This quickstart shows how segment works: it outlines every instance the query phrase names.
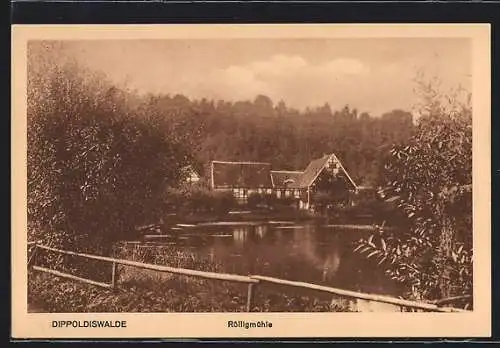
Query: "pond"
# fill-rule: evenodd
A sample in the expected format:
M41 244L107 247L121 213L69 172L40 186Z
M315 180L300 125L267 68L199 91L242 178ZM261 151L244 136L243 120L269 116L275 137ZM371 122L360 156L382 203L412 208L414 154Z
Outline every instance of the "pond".
M321 226L310 223L298 224L290 222L271 222L264 223L209 223L194 225L179 225L173 228L168 235L146 235L144 241L153 246L164 245L173 245L177 248L191 252L197 257L218 265L217 271L244 275L248 274L270 276L290 280L306 282L363 292L397 296L399 291L396 285L388 279L375 263L367 260L353 252L353 242L370 232L366 230L332 226Z

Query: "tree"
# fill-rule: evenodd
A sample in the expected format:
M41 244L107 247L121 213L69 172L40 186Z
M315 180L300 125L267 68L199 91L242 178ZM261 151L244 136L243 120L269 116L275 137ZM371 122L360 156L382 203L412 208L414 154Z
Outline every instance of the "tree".
M272 101L268 96L262 95L257 95L254 101L254 105L255 109L257 115L266 117L273 116L274 114L273 102Z
M472 294L472 197L471 193L472 173L472 109L470 103L470 95L464 103L453 97L444 96L437 91L432 83L420 83L424 103L420 111L420 117L415 133L405 145L394 147L390 152L390 157L386 167L387 186L379 193L407 216L404 226L399 226L398 232L389 232L382 228L368 238L360 240L356 249L369 258L376 258L378 262L392 278L406 286L407 294L413 298L432 300Z
M58 60L50 55L51 45L43 44L38 47L30 47L28 71L28 222L30 237L56 247L109 252L113 241L126 237L137 225L155 218L162 213L159 209L162 198L163 187L176 185L180 178L180 168L186 165L190 157L190 149L172 133L167 133L147 120L137 117L141 108L136 97L104 80L102 76L91 73L73 62L61 58L60 50L54 55Z

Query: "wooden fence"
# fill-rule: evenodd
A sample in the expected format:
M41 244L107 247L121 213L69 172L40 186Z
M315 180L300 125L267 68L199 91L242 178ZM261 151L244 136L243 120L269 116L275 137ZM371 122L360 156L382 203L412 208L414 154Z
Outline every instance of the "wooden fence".
M459 297L448 300L437 301L433 303L411 301L383 295L370 294L325 286L302 282L293 281L264 276L254 275L246 276L231 274L209 272L151 264L128 260L62 250L34 243L28 243L32 248L32 253L28 260L28 266L34 270L77 281L105 288L112 289L117 288L118 282L117 266L120 265L128 266L160 272L203 278L208 279L248 284L247 294L246 311L250 312L251 310L256 286L260 283L271 283L279 285L316 291L333 294L342 297L365 300L394 305L403 308L409 308L423 311L434 312L471 312L467 310L450 307L441 307L437 304L456 301L464 297ZM85 278L35 265L37 253L39 249L55 252L61 254L77 256L83 258L108 262L112 264L112 270L110 283L99 282Z

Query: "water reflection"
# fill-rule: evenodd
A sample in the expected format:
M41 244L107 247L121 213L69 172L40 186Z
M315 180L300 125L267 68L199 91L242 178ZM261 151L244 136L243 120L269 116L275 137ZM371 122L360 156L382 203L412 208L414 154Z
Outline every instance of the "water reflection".
M248 232L249 227L238 227L233 229L233 236L234 244L237 248L241 248L244 246L246 239L247 241L249 230Z
M267 231L267 227L266 225L262 225L260 226L256 226L255 228L255 232L259 238L260 236L261 240L265 235Z
M353 253L352 241L360 237L359 232L350 230L339 230L311 225L299 225L255 224L249 225L225 226L221 225L196 227L188 230L179 231L178 237L188 238L181 244L190 247L194 247L193 251L213 263L222 264L223 271L240 274L257 274L327 285L350 290L376 293L393 294L396 290L387 278L375 267ZM362 306L364 304L356 303L352 306Z

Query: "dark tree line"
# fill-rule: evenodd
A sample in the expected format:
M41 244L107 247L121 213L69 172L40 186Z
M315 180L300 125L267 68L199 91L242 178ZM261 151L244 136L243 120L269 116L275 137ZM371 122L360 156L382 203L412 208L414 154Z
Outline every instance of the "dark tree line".
M328 104L318 107L301 111L288 107L282 100L275 105L267 96L259 95L252 101L229 102L225 101L191 100L181 95L149 96L149 101L166 119L175 115L183 120L184 131L192 135L191 140L196 143L196 156L199 166L204 167L210 160L251 161L270 162L274 168L286 170L303 170L312 159L320 157L326 153L336 152L356 182L360 184L373 185L379 183L383 160L391 146L405 142L412 135L414 127L411 114L401 110L392 110L378 117L359 112L347 105L340 110L333 111Z

